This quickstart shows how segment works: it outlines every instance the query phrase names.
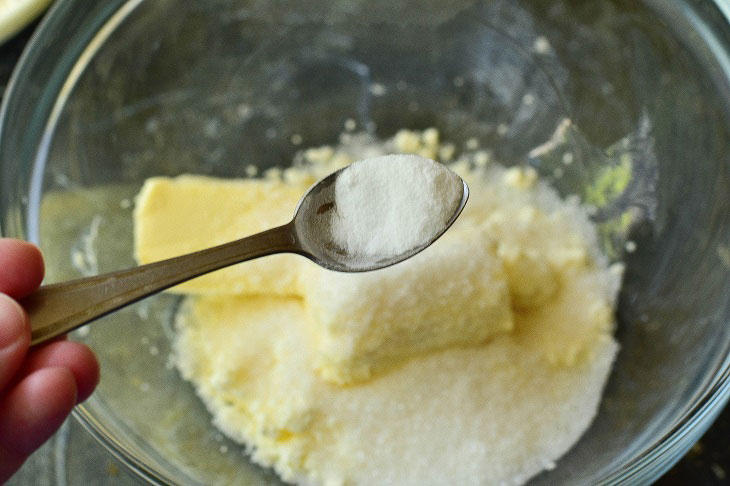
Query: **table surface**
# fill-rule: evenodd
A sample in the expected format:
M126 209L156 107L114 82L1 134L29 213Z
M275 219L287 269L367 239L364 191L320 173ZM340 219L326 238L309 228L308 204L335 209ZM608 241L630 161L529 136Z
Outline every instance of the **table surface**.
M69 419L58 433L31 457L21 469L9 482L9 486L33 485L42 486L51 486L71 484L117 485L140 484L139 480L130 473L108 452L99 444L73 419ZM727 407L710 429L685 457L655 484L659 486L676 486L685 485L710 486L730 484L730 407ZM6 84L21 53L37 24L33 24L13 39L0 47L0 92L4 92Z

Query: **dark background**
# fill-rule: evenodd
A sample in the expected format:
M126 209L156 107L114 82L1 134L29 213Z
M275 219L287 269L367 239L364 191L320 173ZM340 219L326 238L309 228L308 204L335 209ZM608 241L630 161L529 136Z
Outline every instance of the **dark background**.
M730 408L726 408L711 428L677 465L672 468L665 476L655 483L659 486L692 485L703 486L710 486L730 484ZM0 47L0 93L4 91L13 69L26 44L37 24L34 23L15 38Z

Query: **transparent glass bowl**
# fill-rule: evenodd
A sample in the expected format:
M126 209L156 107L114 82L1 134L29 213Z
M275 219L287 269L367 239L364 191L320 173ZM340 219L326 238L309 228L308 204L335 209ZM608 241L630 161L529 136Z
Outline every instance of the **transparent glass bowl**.
M558 2L459 1L236 1L108 0L96 2L59 0L38 30L16 70L2 108L0 139L0 226L3 235L37 240L47 254L49 282L133 265L131 208L134 196L145 177L193 172L228 177L244 176L249 163L262 169L289 164L297 148L335 142L347 118L385 138L399 128L438 127L445 138L462 144L474 136L504 164L531 163L564 193L584 193L605 165L630 160L634 179L625 192L595 216L605 229L628 211L642 221L627 234L611 230L605 247L618 255L628 237L637 249L624 255L628 269L620 300L618 338L622 346L595 423L573 450L530 484L649 482L671 466L701 435L728 399L730 360L730 153L730 76L728 9L724 2L667 0ZM250 464L241 447L228 441L211 426L207 412L169 363L171 320L179 299L163 294L117 313L76 334L98 352L104 373L98 391L75 415L107 447L145 480L166 484L278 484L274 474ZM573 121L570 129L539 150L566 118Z

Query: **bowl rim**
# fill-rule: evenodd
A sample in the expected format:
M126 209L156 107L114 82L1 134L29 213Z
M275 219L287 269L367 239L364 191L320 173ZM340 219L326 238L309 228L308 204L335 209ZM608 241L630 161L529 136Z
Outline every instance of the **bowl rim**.
M694 397L685 411L676 419L675 423L630 459L600 479L597 484L605 485L632 482L649 482L658 478L677 462L706 431L730 399L730 346L726 346L724 358L719 361L712 377ZM0 146L3 142L11 119L14 100L23 95L24 81L39 59L34 54L42 50L50 32L56 31L67 19L72 5L80 3L75 0L57 0L49 9L30 39L16 65L10 78L0 105ZM92 19L90 15L83 19L87 37L92 40L81 49L62 85L74 84L103 42L144 0L109 0L100 18ZM73 410L72 415L94 438L126 468L149 483L162 485L171 483L173 479L160 474L155 468L116 439L113 433L82 403ZM691 18L695 31L701 33L701 40L709 45L714 55L725 59L719 64L724 78L730 81L729 44L719 39L716 30L708 27L698 18ZM723 0L701 0L702 5L717 9L725 28L730 27L730 2ZM11 228L4 233L0 227L0 236L22 236L22 231ZM648 0L648 3L680 4L683 0ZM37 234L30 234L30 240L38 244Z

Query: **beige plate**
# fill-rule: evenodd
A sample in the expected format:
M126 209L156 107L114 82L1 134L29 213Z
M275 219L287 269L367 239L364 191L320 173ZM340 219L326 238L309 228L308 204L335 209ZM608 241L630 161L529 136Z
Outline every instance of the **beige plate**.
M3 43L16 34L41 14L48 6L52 0L0 0L0 43Z

